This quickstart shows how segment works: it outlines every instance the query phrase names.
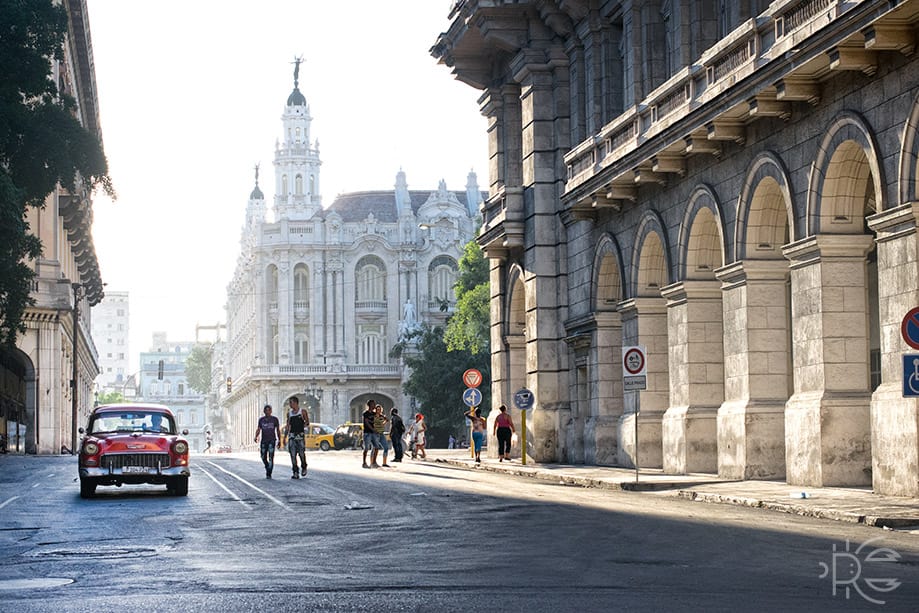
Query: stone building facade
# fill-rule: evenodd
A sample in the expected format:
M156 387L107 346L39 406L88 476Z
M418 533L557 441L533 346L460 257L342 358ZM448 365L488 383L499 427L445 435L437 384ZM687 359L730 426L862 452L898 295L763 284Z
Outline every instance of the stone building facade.
M213 373L217 373L219 414L214 419L225 427L234 449L252 446L252 432L266 402L283 418L286 400L296 394L314 422L332 425L358 420L368 398L407 412L413 404L401 391L407 374L401 362L388 356L402 335L423 323L442 324L454 305L453 288L463 247L473 238L475 217L484 198L471 172L464 191L448 191L443 181L437 189L426 191L409 190L405 172L396 173L394 189L341 194L327 207L321 206L319 146L312 140L310 108L298 87L296 70L293 90L284 106L281 136L274 153L274 196L270 212L257 179L249 199L236 270L227 290L227 341L216 346Z
M46 200L42 208L29 210L26 217L30 231L42 241L42 255L34 261L35 276L31 296L35 302L25 310L23 321L26 331L18 337L15 348L0 348L0 435L9 436L9 448L30 453L58 453L72 448L78 439L77 429L85 423L94 401L94 381L99 372L98 355L91 336L91 308L103 298L103 285L92 236L92 195L88 189L77 188L76 194L59 187ZM68 33L64 46L64 58L52 60L52 77L61 90L76 99L76 116L85 129L101 137L91 38L85 0L63 1L68 17Z
M92 309L92 336L97 347L100 373L95 382L95 393L121 393L124 397L129 386L136 388L136 383L132 383L129 362L129 351L130 313L129 293L125 291L108 291L100 303Z
M459 0L451 10L451 28L438 39L431 52L461 80L482 91L481 110L489 120L490 190L480 242L490 259L492 290L492 366L494 402L510 404L513 391L525 385L536 393L527 451L538 460L633 466L660 467L667 473L708 472L735 479L778 479L809 486L870 485L885 494L919 496L919 402L903 392L910 349L901 334L902 318L919 303L917 234L919 158L919 57L914 53L919 2L812 0L489 1ZM622 346L644 345L647 355L647 389L623 390Z

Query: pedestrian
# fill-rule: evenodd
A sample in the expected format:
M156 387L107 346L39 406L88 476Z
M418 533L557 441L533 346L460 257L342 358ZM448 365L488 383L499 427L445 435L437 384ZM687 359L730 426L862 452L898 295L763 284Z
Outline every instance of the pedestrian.
M260 447L260 455L265 468L267 479L271 479L274 465L274 456L275 448L280 449L280 424L278 418L272 415L272 408L270 404L266 404L263 408L264 415L258 419L254 440L258 444L261 438Z
M396 408L392 408L390 418L390 436L392 443L394 455L393 462L402 462L404 453L403 440L402 438L406 429L403 421Z
M389 449L389 444L386 437L386 426L389 422L389 419L385 417L382 405L376 402L374 417L374 437L379 444L382 451L382 460L381 467L386 468L390 468L387 460ZM371 467L378 467L374 459L372 459ZM378 452L375 448L374 453Z
M454 449L456 444L456 440L452 432L449 436L448 441L448 449Z
M500 413L496 418L494 423L493 434L497 437L499 461L502 462L506 460L510 461L510 456L512 437L515 432L515 427L512 418L507 412L507 407L502 404L499 408Z
M415 417L415 421L411 427L411 436L414 443L413 450L413 459L420 455L421 459L426 459L425 445L426 441L425 430L426 432L426 426L423 414L417 413Z
M475 408L469 410L465 415L472 423L472 434L476 463L481 463L480 455L487 429L487 422L481 415L481 408Z
M377 450L374 444L374 429L375 403L373 399L367 400L367 409L362 413L363 427L363 468L371 468L367 461L367 457L368 451L373 450L371 453L372 461L375 461Z
M205 448L204 453L210 453L210 452L212 445L212 436L210 431L206 431L206 444Z
M288 402L290 407L285 428L287 435L287 447L292 461L292 479L298 479L307 475L307 463L305 455L305 434L309 426L309 417L306 411L300 411L299 400L296 396L292 396ZM298 468L298 457L301 462Z

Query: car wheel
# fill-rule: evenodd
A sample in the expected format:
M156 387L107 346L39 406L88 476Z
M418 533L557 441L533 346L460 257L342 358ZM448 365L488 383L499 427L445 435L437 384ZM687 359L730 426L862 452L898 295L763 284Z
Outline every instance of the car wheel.
M323 451L328 451L330 450L330 446L328 442L326 441L321 441L320 445L320 449Z
M88 480L81 479L80 484L80 494L81 498L90 498L94 496L96 489L96 483Z
M167 491L177 496L187 496L188 490L188 477L179 477L172 480L170 484L167 487Z

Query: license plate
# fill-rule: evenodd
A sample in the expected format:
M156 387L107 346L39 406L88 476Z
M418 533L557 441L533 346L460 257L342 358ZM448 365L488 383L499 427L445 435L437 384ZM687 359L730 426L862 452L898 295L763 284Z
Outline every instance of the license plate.
M126 466L121 470L125 473L144 473L148 472L148 468L139 466Z

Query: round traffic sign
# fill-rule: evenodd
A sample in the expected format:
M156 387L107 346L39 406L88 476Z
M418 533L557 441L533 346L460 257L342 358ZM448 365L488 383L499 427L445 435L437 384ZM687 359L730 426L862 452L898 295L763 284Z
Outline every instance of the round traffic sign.
M623 359L623 366L626 374L632 376L641 374L645 368L645 356L643 351L637 347L630 347L624 352Z
M477 388L481 384L483 379L482 375L480 371L476 369L467 369L463 374L463 381L465 385L469 388Z
M467 388L463 394L463 401L467 406L472 407L476 407L480 405L482 401L482 392L475 388Z
M911 347L915 349L919 349L919 307L915 307L908 312L904 317L901 324L901 334L905 342Z
M534 395L528 388L522 388L514 394L514 403L517 408L523 410L527 410L533 406L535 399Z

